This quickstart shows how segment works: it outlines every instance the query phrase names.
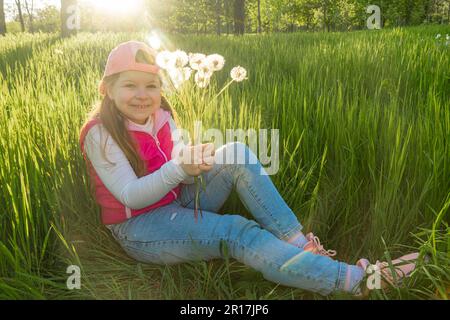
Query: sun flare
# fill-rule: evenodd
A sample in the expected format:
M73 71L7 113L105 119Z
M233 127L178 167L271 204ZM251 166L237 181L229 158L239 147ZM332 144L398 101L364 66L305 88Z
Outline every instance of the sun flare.
M121 0L84 0L83 2L87 3L95 9L103 13L114 15L124 15L133 14L138 12L143 9L144 5L143 0L129 0L125 1Z

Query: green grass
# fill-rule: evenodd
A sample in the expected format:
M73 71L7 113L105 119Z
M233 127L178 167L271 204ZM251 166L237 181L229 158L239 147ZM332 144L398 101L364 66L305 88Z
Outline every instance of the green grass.
M223 86L233 65L243 65L249 72L249 81L230 86L218 103L202 112L203 128L280 128L280 170L272 179L282 195L307 230L314 230L326 247L336 249L340 260L355 263L358 258L367 257L374 261L414 250L429 254L432 260L426 265L421 265L404 288L385 293L373 292L370 299L447 299L450 285L450 233L448 212L450 203L450 48L434 38L437 33L450 33L450 26L424 27L345 33L283 34L236 37L195 36L170 38L171 49L180 48L190 52L221 53L226 59L225 71L219 73L213 86ZM109 51L120 42L132 39L145 39L145 34L80 34L73 38L62 40L55 35L23 35L0 38L0 186L0 298L7 299L137 299L340 299L349 297L341 293L324 297L301 290L280 286L265 280L261 275L233 259L190 263L174 266L145 265L129 258L100 223L99 210L89 192L89 182L78 144L78 133L86 113L98 97L97 88ZM170 96L183 127L191 127L197 111L207 104L209 96L195 95L188 90L181 97L185 103ZM82 268L81 290L66 290L66 267L75 263ZM235 193L220 212L237 213L250 217Z

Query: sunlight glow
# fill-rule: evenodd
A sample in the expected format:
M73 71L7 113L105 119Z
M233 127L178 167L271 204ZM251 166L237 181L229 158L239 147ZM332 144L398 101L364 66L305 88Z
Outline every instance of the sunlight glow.
M144 6L143 0L125 0L127 1L121 0L84 0L83 2L87 3L95 9L102 13L113 15L128 15L137 13L142 10L143 10Z
M148 42L153 49L158 50L159 50L161 46L161 41L157 34L152 34L147 38Z

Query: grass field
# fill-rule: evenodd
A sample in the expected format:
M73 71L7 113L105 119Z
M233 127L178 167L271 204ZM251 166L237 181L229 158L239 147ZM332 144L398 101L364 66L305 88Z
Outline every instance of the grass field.
M196 111L201 110L204 127L226 128L280 128L280 171L271 177L280 192L307 230L314 230L326 247L338 250L338 260L354 263L362 256L373 261L415 250L431 255L430 263L420 266L403 288L384 293L372 292L370 299L447 299L450 285L450 229L449 224L450 188L450 47L435 38L436 33L450 34L450 26L423 27L342 33L281 34L237 37L195 36L174 36L167 39L170 49L180 48L188 52L220 53L226 58L225 71L219 73L212 87L222 87L232 66L241 65L249 70L249 80L230 86L219 101L205 110L209 95L192 94L188 89L180 96L194 108L181 104L179 99L169 98L177 112L180 127L192 126ZM100 222L99 210L89 192L89 181L78 143L79 128L92 104L99 98L97 88L109 51L120 42L132 39L145 40L146 34L83 34L64 40L51 33L0 37L0 205L0 298L7 299L205 299L341 299L350 297L340 293L324 297L297 289L280 286L265 280L262 275L232 259L198 262L166 267L139 263L128 257ZM81 268L81 290L68 290L66 268L73 263ZM234 192L221 211L250 217Z

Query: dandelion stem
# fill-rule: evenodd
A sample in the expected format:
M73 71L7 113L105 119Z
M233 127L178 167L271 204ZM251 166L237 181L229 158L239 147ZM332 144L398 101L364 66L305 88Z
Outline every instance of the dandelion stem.
M221 93L229 86L235 81L233 79L227 83L221 90L213 99L214 100L219 96L220 96Z

